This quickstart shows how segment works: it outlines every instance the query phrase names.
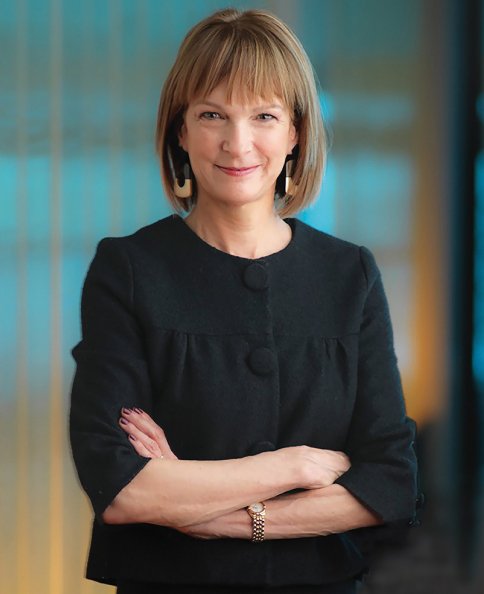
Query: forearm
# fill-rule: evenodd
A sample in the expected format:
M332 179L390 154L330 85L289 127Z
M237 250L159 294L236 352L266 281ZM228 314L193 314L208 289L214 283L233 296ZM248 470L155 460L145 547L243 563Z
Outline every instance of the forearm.
M348 457L342 452L303 446L292 446L243 458L213 461L179 460L172 451L163 431L148 414L138 409L123 409L119 424L128 435L137 454L152 459L118 494L103 513L104 522L115 524L138 523L151 523L180 529L195 524L205 523L247 506L255 501L272 499L278 495L297 488L310 489L328 486L351 467Z
M267 452L254 456L237 459L214 461L201 461L158 459L152 459L127 486L123 488L103 514L103 518L106 523L118 524L135 523L150 523L178 528L189 525L205 522L247 506L257 500L271 499L280 494L300 486L298 466L294 462L294 458L280 450L276 452Z
M345 532L353 529L378 525L382 523L381 519L366 507L346 489L340 485L335 484L321 489L305 491L291 495L283 495L267 502L266 523L266 538L271 539L313 537Z
M375 526L382 523L378 516L363 505L348 491L340 485L331 485L324 488L304 491L296 494L281 495L266 501L265 540L324 536L363 527ZM250 539L252 535L251 520L245 509L240 509L208 522L189 527L187 533L200 538L231 538Z

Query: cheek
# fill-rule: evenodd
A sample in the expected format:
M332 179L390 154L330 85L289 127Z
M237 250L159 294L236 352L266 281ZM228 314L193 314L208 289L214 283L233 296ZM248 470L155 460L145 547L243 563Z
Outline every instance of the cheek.
M208 159L212 158L218 147L218 141L214 134L200 129L197 133L190 136L190 141L188 144L188 151L190 155L197 159Z
M271 155L274 166L279 172L283 166L288 152L287 150L287 136L282 135L272 140L271 144L266 145L266 153Z
M205 160L200 158L196 155L190 155L190 159L192 170L193 176L199 181L206 177L207 169L207 165Z
M284 161L287 154L291 152L294 141L294 134L286 129L283 131L278 131L279 133L266 137L263 141L267 149L275 158L280 157Z

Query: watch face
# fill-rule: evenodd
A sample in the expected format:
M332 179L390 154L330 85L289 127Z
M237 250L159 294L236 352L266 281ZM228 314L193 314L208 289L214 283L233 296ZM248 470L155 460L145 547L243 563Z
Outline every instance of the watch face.
M259 513L263 511L264 510L264 506L263 503L259 502L257 503L255 503L249 506L251 511L255 513Z

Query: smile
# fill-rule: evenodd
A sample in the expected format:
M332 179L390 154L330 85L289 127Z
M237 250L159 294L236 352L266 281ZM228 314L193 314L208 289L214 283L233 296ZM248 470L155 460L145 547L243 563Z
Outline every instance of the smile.
M248 175L257 169L260 165L256 165L251 167L240 168L228 167L224 167L216 165L216 167L226 174L235 177L239 177Z

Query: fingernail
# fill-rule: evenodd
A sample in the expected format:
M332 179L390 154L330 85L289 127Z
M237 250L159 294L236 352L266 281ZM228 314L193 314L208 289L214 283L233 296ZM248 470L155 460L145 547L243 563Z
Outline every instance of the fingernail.
M134 435L130 434L129 435L129 439L133 441L137 441L136 437Z
M128 424L128 421L126 419L122 418L121 417L120 422L121 424L126 425Z
M136 407L133 409L136 413L141 414L143 413L143 410L137 407Z

